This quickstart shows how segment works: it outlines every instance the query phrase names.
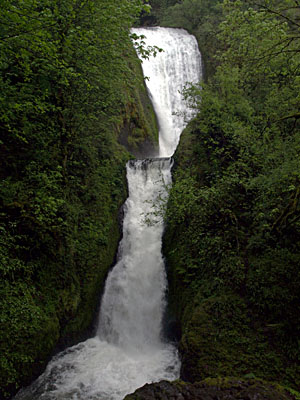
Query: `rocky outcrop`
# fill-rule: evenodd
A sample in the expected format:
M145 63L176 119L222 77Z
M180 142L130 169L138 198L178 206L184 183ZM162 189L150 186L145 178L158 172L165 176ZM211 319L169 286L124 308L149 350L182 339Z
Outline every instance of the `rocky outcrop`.
M130 395L126 396L124 400L210 400L282 400L297 399L292 394L278 385L267 383L261 380L253 379L221 378L223 379L207 379L201 382L193 384L187 383L180 381L171 382L163 381L157 383L147 384Z
M132 86L127 94L127 103L122 115L120 115L120 122L118 126L118 141L132 154L137 158L154 157L158 155L158 126L156 117L151 100L150 100L144 80L143 73L139 59L133 56L129 63L129 67L133 71L135 78L134 86Z

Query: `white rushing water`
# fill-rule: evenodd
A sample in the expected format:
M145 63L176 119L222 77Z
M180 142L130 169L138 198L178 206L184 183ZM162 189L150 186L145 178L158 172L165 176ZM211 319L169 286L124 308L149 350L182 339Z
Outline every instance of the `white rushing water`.
M101 304L98 330L96 336L67 349L53 357L43 374L29 387L20 391L14 400L121 400L124 396L147 383L163 380L173 380L179 377L180 363L175 345L166 341L162 334L162 322L165 310L165 295L167 283L161 248L163 221L160 215L155 216L156 224L146 224L145 220L152 206L167 197L167 188L171 183L171 168L172 160L168 158L129 161L127 165L127 173L129 196L124 206L123 237L118 249L118 261L108 276ZM143 63L144 74L151 79L147 83L158 117L160 128L160 157L169 156L174 153L180 134L185 125L183 114L191 116L178 91L184 87L185 82L197 82L201 76L200 55L194 38L182 30L162 28L135 29L136 34L147 36L147 44L162 47L165 52ZM179 116L172 113L179 112Z
M156 113L160 128L159 137L159 145L160 157L168 157L172 156L178 144L181 133L185 127L187 122L192 118L193 114L192 110L188 108L183 101L182 92L189 83L198 83L200 79L202 69L201 64L201 57L195 37L189 34L184 29L173 29L167 28L155 27L153 28L140 28L132 30L137 34L146 36L145 42L147 46L157 46L163 49L163 53L158 53L155 58L151 57L150 60L143 61L142 67L143 67L144 76L151 78L147 81L148 90Z

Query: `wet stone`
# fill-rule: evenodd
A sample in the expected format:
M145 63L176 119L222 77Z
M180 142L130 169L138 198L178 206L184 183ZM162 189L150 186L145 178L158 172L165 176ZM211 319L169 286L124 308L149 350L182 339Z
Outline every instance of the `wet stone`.
M282 388L263 381L258 379L240 380L232 378L208 379L199 383L192 384L181 381L170 382L164 381L151 384L147 384L130 395L126 396L124 400L290 400L296 398Z

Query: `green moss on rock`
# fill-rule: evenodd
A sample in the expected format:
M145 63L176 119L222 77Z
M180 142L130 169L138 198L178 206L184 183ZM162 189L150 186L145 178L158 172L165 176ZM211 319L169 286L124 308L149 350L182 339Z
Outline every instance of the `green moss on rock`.
M140 158L157 156L158 152L158 126L156 117L151 100L149 98L146 86L144 80L143 74L140 62L137 58L132 57L130 61L130 67L135 77L134 85L131 85L127 91L127 97L128 99L124 114L120 119L119 132L119 142L125 146L135 157Z
M162 381L158 383L148 384L125 397L125 400L183 400L181 399L190 400L260 400L296 400L297 398L287 390L277 385L256 379L240 379L232 377L208 379L192 384L183 383L179 381L172 382Z

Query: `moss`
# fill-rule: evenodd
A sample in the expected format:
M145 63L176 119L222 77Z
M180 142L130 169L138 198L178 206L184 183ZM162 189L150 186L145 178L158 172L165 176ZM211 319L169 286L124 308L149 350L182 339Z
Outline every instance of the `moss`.
M275 383L271 383L260 379L243 379L231 377L223 377L221 378L208 378L204 380L199 384L203 387L216 387L220 390L228 390L235 391L239 392L239 395L242 399L246 394L249 399L251 395L255 398L259 392L259 397L264 396L263 398L275 400L275 399L282 400L290 398L288 390L281 386Z
M119 141L134 155L138 158L150 157L158 155L158 126L156 116L150 99L146 87L140 62L137 58L132 58L129 63L135 77L135 84L126 89L127 91L127 104L125 110L125 112L120 121L119 128Z
M262 322L254 324L244 299L238 295L230 292L215 294L207 297L208 282L203 282L203 287L191 288L184 287L179 279L174 275L170 282L170 303L171 311L179 320L181 324L182 335L179 345L179 349L182 360L181 377L190 382L195 382L204 378L233 375L242 376L249 374L268 380L277 381L288 386L297 384L299 368L284 357L280 350L275 347L267 334ZM172 269L170 262L170 257L168 257L169 270Z
M259 399L272 400L296 400L296 397L288 391L278 385L258 379L241 379L233 377L223 377L225 378L208 379L192 384L179 381L171 382L163 381L151 384L147 384L141 388L136 390L134 394L126 396L125 400L151 400L158 399L162 400L169 399L202 400L210 400L214 399L223 400L235 400L240 399L255 400Z
M0 365L1 370L0 379L1 386L4 390L3 395L15 390L21 383L25 384L29 382L30 378L40 372L46 360L56 344L59 337L59 321L52 309L45 309L39 300L35 291L25 292L25 286L21 283L11 287L11 292L7 291L3 291L2 304L4 310L1 310L2 325L1 330L1 342L0 346L1 350Z
M134 394L130 394L126 396L124 400L126 399L127 400L142 400L142 397L137 394L133 393Z
M297 391L293 389L289 388L285 388L285 390L293 396L295 400L300 400L300 392Z
M99 302L99 293L101 293L104 287L104 283L107 273L113 262L117 249L120 238L120 232L116 212L113 218L114 222L111 227L108 238L109 245L99 250L98 258L98 264L94 266L94 268L90 270L88 276L85 275L84 281L81 284L81 297L71 318L64 326L61 333L62 343L70 345L69 344L78 341L79 338L85 338L87 333L89 334L91 325L95 317L95 313ZM68 291L68 296L73 298L72 294ZM64 309L66 311L65 306Z

